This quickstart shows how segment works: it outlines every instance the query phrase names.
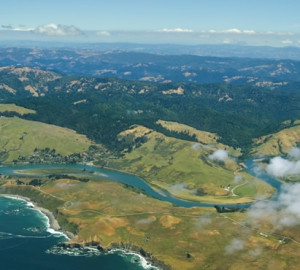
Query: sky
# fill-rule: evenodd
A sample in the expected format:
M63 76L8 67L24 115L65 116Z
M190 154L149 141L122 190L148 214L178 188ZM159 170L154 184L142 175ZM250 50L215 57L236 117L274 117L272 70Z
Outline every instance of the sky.
M173 0L88 0L0 0L1 7L0 12L0 40L18 39L23 40L62 40L96 42L129 42L152 43L207 44L225 43L257 45L286 46L300 46L300 0L187 0L183 1Z

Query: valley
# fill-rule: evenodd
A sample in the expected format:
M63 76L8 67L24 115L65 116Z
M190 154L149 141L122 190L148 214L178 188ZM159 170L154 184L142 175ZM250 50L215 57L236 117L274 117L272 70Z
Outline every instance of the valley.
M43 56L35 63L29 59L28 66L4 66L0 68L0 161L3 172L0 176L0 193L17 195L29 198L37 205L50 210L63 230L75 235L66 245L73 247L91 246L106 250L116 247L137 252L162 269L271 269L271 265L279 265L279 269L297 269L300 237L298 230L298 221L293 220L295 213L283 211L281 192L290 194L286 183L294 183L297 192L299 178L297 174L280 176L277 188L265 181L262 172L271 171L272 160L279 156L294 166L298 160L296 155L299 144L300 95L296 88L285 90L291 85L297 85L297 62L291 75L282 65L277 73L273 66L263 67L260 76L266 78L265 72L273 72L274 84L268 86L255 83L245 83L246 77L234 85L229 78L237 75L222 69L221 59L198 59L191 57L190 61L204 61L205 65L222 73L222 81L215 73L211 81L172 79L166 81L129 77L126 81L124 76L106 77L95 75L94 71L85 69L85 74L79 74L71 68L64 74L53 70L41 69ZM119 61L131 61L132 53L100 55L108 65L115 65L122 69ZM156 63L165 72L165 62L177 62L179 58L157 56ZM258 67L244 66L247 60L243 59L235 63L250 76ZM247 160L260 159L260 167L250 168ZM283 219L297 225L275 225L273 221ZM140 61L147 61L153 56L136 54ZM19 169L12 173L4 170L9 166ZM55 59L67 51L55 51ZM148 66L144 66L150 77L154 76ZM127 181L117 180L119 172ZM272 201L277 200L279 206L274 208ZM21 49L19 58L28 51ZM273 64L275 60L260 60ZM226 66L234 60L227 59ZM57 63L57 68L67 63ZM76 52L71 51L70 60ZM92 63L88 56L85 61ZM296 149L291 157L291 149Z

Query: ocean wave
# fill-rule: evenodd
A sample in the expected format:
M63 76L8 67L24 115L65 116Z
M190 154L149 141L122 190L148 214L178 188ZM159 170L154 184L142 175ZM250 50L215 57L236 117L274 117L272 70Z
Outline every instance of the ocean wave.
M46 253L50 254L59 255L78 256L82 256L87 257L103 255L101 254L103 253L96 248L88 247L76 248L66 247L54 246L46 251Z
M139 254L132 251L128 251L121 249L113 249L108 252L112 254L117 254L128 259L133 263L137 263L145 269L150 270L158 270L160 269L155 266L154 266L150 263L142 256Z
M4 232L0 232L0 240L9 239L21 238L34 239L32 238L39 239L48 238L52 236L48 235L43 236L31 235L27 235L15 234Z
M50 221L49 217L40 210L36 208L31 208L35 211L38 212L42 219L43 219L45 227L46 227L46 231L51 235L55 237L62 237L66 240L70 240L70 238L65 234L63 232L57 231L52 228L51 229Z
M102 251L101 251L94 247L82 247L78 248L68 247L55 246L45 252L49 254L59 255L78 256L83 256L87 257L94 256L105 256ZM144 257L137 253L120 249L112 249L105 254L115 254L120 256L124 258L132 263L138 264L142 267L147 270L158 270L160 269L154 266L145 259Z
M70 239L67 235L62 232L54 230L50 225L50 221L47 215L42 212L41 210L37 209L35 205L30 201L28 199L17 196L7 195L2 195L7 198L21 201L26 203L26 208L32 209L34 211L38 213L41 218L42 221L46 231L52 236L57 237L62 237L66 240L70 240ZM9 214L20 215L24 215L24 212L22 211L18 208L19 209L10 210L6 213Z
M55 237L64 237L66 241L67 240L71 240L70 239L65 233L59 231L53 230L55 229L50 228L50 225L47 229L47 232L54 236Z

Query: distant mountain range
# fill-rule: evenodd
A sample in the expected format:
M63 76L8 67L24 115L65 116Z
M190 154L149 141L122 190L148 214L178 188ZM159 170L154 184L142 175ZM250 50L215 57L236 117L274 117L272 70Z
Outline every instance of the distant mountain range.
M21 41L0 41L0 48L14 47L23 48L36 48L45 49L49 48L66 49L66 48L83 50L106 51L119 51L147 53L153 54L176 55L192 55L201 56L224 57L254 58L275 59L280 60L278 59L300 60L300 47L287 47L256 46L225 44L208 44L190 45L168 44L148 44L126 43L79 43L57 42Z
M300 81L300 62L293 60L258 59L248 58L226 58L190 55L166 55L114 50L78 49L66 49L62 48L54 49L20 48L0 48L0 65L5 66L9 65L30 67L53 71L69 75L74 75L100 77L116 77L121 79L168 83L173 82L214 83L225 83L229 84L259 86L275 89Z

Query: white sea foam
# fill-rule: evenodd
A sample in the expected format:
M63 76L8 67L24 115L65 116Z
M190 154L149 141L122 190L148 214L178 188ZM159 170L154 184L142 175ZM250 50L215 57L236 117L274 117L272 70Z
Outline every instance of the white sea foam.
M62 232L57 231L51 228L50 223L50 221L47 215L42 212L41 210L37 209L35 205L30 201L24 198L16 196L12 196L4 194L2 196L6 197L6 198L18 200L26 202L26 206L40 213L40 216L44 219L46 228L46 231L52 235L59 237L63 236L66 240L70 240L70 239L67 235Z
M23 201L27 203L29 203L28 200L27 200L24 198L16 196L4 194L0 194L0 196L7 198L16 200Z
M70 239L67 235L62 232L57 231L52 228L51 228L50 224L50 220L48 216L41 211L41 210L35 208L33 209L37 211L41 214L45 221L46 227L47 228L46 231L54 236L60 237L62 236L67 239L65 240L70 240Z
M108 253L120 253L126 255L124 256L131 255L137 257L138 257L139 261L138 261L139 263L144 269L149 270L159 270L159 268L155 266L154 266L146 260L143 256L138 253L136 253L132 251L128 251L121 249L113 249Z
M27 202L27 206L31 208L34 208L35 207L33 203L31 202Z

